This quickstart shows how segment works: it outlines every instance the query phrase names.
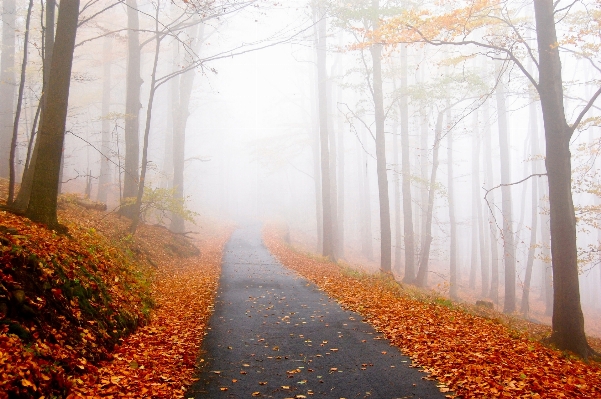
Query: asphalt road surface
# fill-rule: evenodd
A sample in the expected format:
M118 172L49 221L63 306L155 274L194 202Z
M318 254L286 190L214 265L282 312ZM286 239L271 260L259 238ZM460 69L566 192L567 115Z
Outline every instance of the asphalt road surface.
M426 374L410 367L411 361L379 334L356 313L345 310L311 283L281 266L262 244L260 226L251 226L237 230L226 246L218 295L200 356L203 360L199 379L186 394L185 398L374 398L445 398L434 382L422 379Z

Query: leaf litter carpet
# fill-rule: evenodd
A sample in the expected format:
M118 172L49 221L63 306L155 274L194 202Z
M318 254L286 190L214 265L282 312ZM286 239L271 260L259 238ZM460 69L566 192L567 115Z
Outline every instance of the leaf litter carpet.
M586 363L544 346L529 336L527 331L518 331L509 328L493 318L487 318L472 314L443 301L424 301L413 297L410 290L405 290L389 277L351 272L321 258L297 252L283 241L275 228L265 228L264 240L267 247L281 263L311 281L346 308L357 312L364 317L393 344L410 356L416 366L421 366L435 378L449 387L440 387L443 392L452 390L451 395L466 398L503 397L538 398L601 398L601 369L598 363Z

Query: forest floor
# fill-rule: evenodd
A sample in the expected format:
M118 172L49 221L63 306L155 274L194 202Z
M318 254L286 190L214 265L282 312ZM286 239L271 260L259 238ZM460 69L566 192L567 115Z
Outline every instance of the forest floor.
M60 235L26 219L0 210L0 398L29 398L128 397L181 398L197 372L197 358L218 283L223 247L232 230L204 219L195 229L199 231L192 241L158 226L142 225L134 236L128 234L129 221L114 214L90 210L78 205L80 198L72 194L60 197L59 221L68 227L69 235ZM0 180L0 198L5 198L5 184Z
M270 226L264 230L264 242L273 255L286 267L292 269L312 282L347 309L357 312L413 361L415 366L421 367L450 390L453 396L480 398L484 397L601 398L601 365L596 362L584 362L573 356L543 345L540 340L550 334L549 327L502 314L492 310L453 302L436 294L398 283L389 276L361 272L341 264L335 264L315 255L297 250L285 242L277 228ZM590 343L597 350L601 349L599 339L591 339Z
M563 397L586 398L601 397L601 368L598 362L585 362L539 343L550 332L548 327L478 307L456 303L432 293L399 284L388 276L364 273L296 249L285 243L276 228L265 228L263 241L274 256L286 267L300 274L345 308L345 313L323 295L310 304L300 302L306 289L320 295L306 280L297 277L290 292L277 292L272 280L280 278L264 260L258 259L263 270L256 270L266 285L242 280L233 285L243 294L245 288L256 290L238 310L244 320L240 333L249 332L258 321L264 336L249 338L243 348L250 357L238 365L236 377L211 368L210 352L198 356L213 308L220 275L223 250L232 229L206 220L201 222L193 243L160 227L143 225L134 236L127 233L128 221L116 215L82 208L76 195L61 196L59 219L69 230L69 235L60 235L22 217L0 210L0 398L150 397L155 398L180 398L205 390L207 377L218 380L216 396L231 397L239 385L247 396L327 395L323 387L345 386L339 376L363 373L380 382L362 396L374 396L400 363L409 363L429 374L408 374L405 381L425 397L439 395L470 397ZM313 339L298 331L277 337L283 344L272 345L268 322L283 323L299 330L305 323L316 326L311 334L332 334L332 337ZM250 370L258 371L282 360L277 380L246 378ZM207 340L205 348L227 353L238 349L223 337L216 341ZM284 307L299 306L303 309L273 316L275 301ZM347 351L341 342L355 335L359 340L355 353ZM238 267L258 261L250 253L235 261ZM199 366L206 374L190 389ZM231 321L217 311L214 323ZM5 184L0 180L0 199L6 196ZM328 370L317 375L312 363ZM286 367L284 360L298 361L296 367ZM590 339L593 347L601 349L600 340ZM294 356L283 354L288 344ZM397 346L407 359L388 346ZM437 384L422 379L437 379Z

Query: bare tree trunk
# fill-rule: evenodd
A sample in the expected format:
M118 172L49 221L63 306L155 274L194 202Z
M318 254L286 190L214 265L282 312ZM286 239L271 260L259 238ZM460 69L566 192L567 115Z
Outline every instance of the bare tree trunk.
M326 15L321 9L317 9L316 19L318 19L317 24L317 74L320 134L320 147L321 179L322 183L321 190L322 197L323 235L323 250L322 255L329 258L331 260L335 260L333 221L331 210L330 166L328 142L329 137L328 132L327 83L326 60Z
M311 125L309 130L312 153L313 166L314 188L316 212L317 252L322 254L323 248L323 212L321 188L322 185L320 167L320 147L319 114L319 100L317 92L317 84L310 84L310 89ZM318 47L318 34L316 22L317 14L316 8L314 8L314 46L316 51ZM317 70L314 70L314 77L316 83L318 81ZM315 62L317 65L317 51L315 52Z
M5 178L9 178L9 165L12 131L14 119L13 118L15 90L15 61L16 11L16 0L4 0L2 12L2 50L0 58L0 97L2 100L0 103L0 161L0 177Z
M381 61L382 44L375 44L370 47L372 57L373 71L373 97L375 108L376 142L376 154L378 185L379 198L380 228L380 243L381 247L380 270L384 273L391 273L391 238L390 217L388 184L385 141L384 123L385 119L383 101ZM372 0L372 7L374 12L372 22L372 27L374 31L378 29L379 23L379 0Z
M371 191L368 156L359 143L360 167L360 181L363 183L361 192L360 192L362 208L361 214L362 226L362 241L361 239L362 254L369 260L373 259L372 230ZM362 137L363 143L366 143L366 135L364 130Z
M27 13L24 39L23 58L21 68L20 81L18 93L16 110L14 120L12 136L10 147L9 166L9 186L7 204L12 205L14 193L16 175L15 168L15 161L20 117L23 99L23 94L25 83L28 51L29 29L31 18L31 14L33 6L33 0L30 0Z
M39 158L34 172L31 196L26 214L31 219L45 224L52 228L59 228L56 211L60 171L65 131L72 63L79 11L79 0L62 0L60 4L57 26L56 41L49 76L46 104L40 127L39 139L40 151L44 156Z
M482 282L481 291L481 296L485 299L488 295L489 291L489 268L488 255L489 257L488 246L486 240L488 230L485 226L483 218L482 199L482 195L483 193L480 187L480 165L481 145L478 119L476 115L476 122L474 127L474 131L475 149L474 147L475 156L472 160L473 164L473 169L472 171L475 175L473 182L474 198L477 211L477 220L473 221L477 224L480 253L481 281Z
M111 136L109 119L111 94L111 54L113 37L109 35L104 37L103 44L103 83L102 106L101 113L102 117L101 128L102 134L101 143L100 166L100 170L97 197L98 202L107 203L108 190L111 180L111 174L109 158L111 150L110 146Z
M155 51L151 75L149 99L148 100L142 151L142 162L140 172L140 177L138 181L137 193L133 207L132 222L130 226L130 231L133 235L136 231L141 218L141 213L142 200L144 191L148 160L148 148L154 98L157 87L156 82L156 75L160 51L161 36L160 35L158 18L159 18L160 3L158 0L156 4L155 25Z
M400 273L402 268L401 254L402 250L402 242L403 236L401 228L401 202L400 179L401 171L399 167L398 131L396 122L393 126L393 173L394 195L394 212L395 218L394 222L395 230L394 266L394 270Z
M344 250L345 234L344 230L345 208L344 193L345 195L345 186L344 182L345 174L345 149L343 125L337 117L338 123L338 155L338 182L337 187L338 201L338 218L337 216L338 225L337 229L338 235L338 255L340 258L344 258ZM339 92L338 98L340 98L340 94Z
M494 211L495 207L495 195L494 190L488 193L487 200L488 227L490 231L491 274L489 297L498 305L499 276L498 259L499 259L497 239L497 224ZM483 162L485 166L486 177L484 187L489 190L494 187L494 180L492 164L492 146L491 142L492 134L490 126L490 120L489 105L487 100L483 107L483 117L486 124L484 131L484 147Z
M542 108L546 142L546 155L545 162L547 171L549 190L552 264L554 280L553 282L554 292L551 341L560 349L569 350L585 358L593 352L587 342L584 329L584 318L581 307L577 259L576 222L571 189L571 157L569 145L573 130L567 123L565 116L561 68L561 62L557 45L554 3L550 0L536 0L534 5L539 56L539 91Z
M55 38L55 16L56 0L46 0L45 26L43 34L43 91L40 99L39 110L40 120L42 119L47 97L45 93L47 92ZM20 189L12 206L15 210L24 212L28 206L31 194L34 173L37 161L39 150L39 134L32 135L31 140L35 140L29 162L22 178Z
M338 259L340 255L339 250L338 220L337 167L337 151L336 134L334 130L334 124L332 119L333 113L332 101L333 94L331 77L332 78L334 74L332 70L326 86L327 100L327 107L329 156L330 188L331 217L332 221L332 238L334 259Z
M173 188L173 182L174 166L173 162L174 150L173 144L174 138L174 132L177 116L177 109L180 93L179 94L180 80L181 76L177 75L170 80L168 85L169 95L168 105L170 110L170 114L168 132L165 136L163 161L164 187L168 189ZM172 39L171 47L172 53L171 65L172 63L172 71L175 72L181 67L180 46L179 36ZM170 11L173 12L176 8L174 3L169 3Z
M536 243L537 238L538 220L538 205L539 201L537 188L538 182L535 180L531 182L531 215L530 238L530 243L528 251L527 260L520 311L526 316L528 316L529 310L529 298ZM529 115L531 142L531 154L536 157L539 153L538 140L538 128L536 106L533 98L529 106ZM538 162L535 160L531 160L531 173L534 174L540 173L538 169Z
M419 237L423 237L425 233L425 227L427 223L428 193L428 170L429 158L428 149L429 127L428 114L425 110L421 110L420 115L421 119L420 128L421 129L420 136L420 184L420 197L419 201L420 205L419 232ZM421 251L422 242L419 246L420 253Z
M312 140L313 169L316 212L317 244L317 252L321 253L323 250L323 211L321 189L322 181L321 183L320 162L320 146L319 127L314 125L315 129L310 130L314 136Z
M542 297L545 303L545 315L550 316L553 314L553 272L551 258L551 253L550 249L551 245L550 224L550 219L549 214L541 214L541 232L543 264L542 283ZM540 197L548 197L548 185L543 179L539 179L539 187ZM539 207L542 202L539 197Z
M422 240L421 250L418 273L414 283L418 286L423 287L427 286L428 269L430 250L432 239L432 224L434 205L437 171L439 164L439 150L442 133L442 129L444 110L438 113L435 130L432 166L429 185L429 189L428 206L426 212L426 223Z
M450 250L449 254L450 258L450 297L456 300L457 296L457 251L457 227L455 213L454 186L453 159L453 140L452 133L450 130L447 134L447 151L448 173L448 201L449 211L450 233Z
M472 155L472 195L471 234L471 263L469 279L469 287L474 290L476 286L476 275L478 267L478 251L479 237L477 237L483 233L479 231L478 208L477 204L480 202L479 171L479 154L478 123L478 110L473 111ZM484 285L484 279L482 279Z
M406 45L401 45L400 58L400 83L401 97L399 102L401 123L401 147L403 212L405 255L405 272L403 281L407 283L412 283L415 278L415 237L414 233L411 185L410 152L409 145L409 126L408 97L407 92L408 88L407 75L407 50Z
M134 207L131 206L131 198L135 197L138 190L139 150L139 113L141 108L140 95L140 89L143 82L140 73L141 56L139 38L139 20L137 4L137 0L126 0L128 23L128 47L126 79L125 140L125 158L124 167L125 171L122 195L122 201L124 205L121 209L122 214L131 218L136 217ZM129 197L130 204L127 203Z
M511 187L506 185L501 187L502 204L503 230L505 281L504 312L511 313L515 311L516 307L516 300L515 296L516 284L516 275L515 256L514 237L512 223L512 206ZM496 96L498 115L499 142L500 146L501 164L501 184L507 184L511 183L510 167L510 160L508 136L507 117L505 102L504 82L502 80L497 84Z
M30 133L24 167L23 175L28 174L28 171L32 154L33 146L36 137L37 129L38 122L42 106L42 102L38 100L38 104L36 108L36 111L31 128ZM21 180L23 181L24 175ZM34 101L31 99L32 103Z
M173 125L173 176L174 198L184 202L184 170L185 148L185 135L188 118L190 114L189 110L189 106L194 80L196 74L193 68L180 76L179 99L177 106L174 110L175 119ZM194 53L198 55L204 35L204 24L200 24L188 28L188 37L192 42L191 47ZM172 215L171 230L178 233L184 232L184 220L182 216L174 213ZM193 59L188 59L189 63L193 63Z

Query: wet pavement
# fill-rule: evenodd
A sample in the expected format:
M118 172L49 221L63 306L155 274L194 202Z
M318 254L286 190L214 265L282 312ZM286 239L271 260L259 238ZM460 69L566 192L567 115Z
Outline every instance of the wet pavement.
M198 380L186 394L185 398L389 398L443 398L434 381L424 380L426 374L411 366L411 361L368 324L364 323L360 315L345 310L311 283L281 266L271 255L262 243L260 226L251 226L237 230L226 246L218 295L200 357L203 361Z

